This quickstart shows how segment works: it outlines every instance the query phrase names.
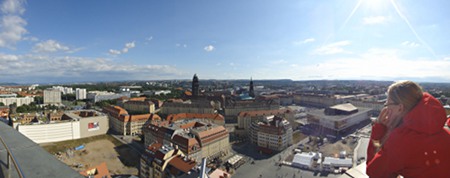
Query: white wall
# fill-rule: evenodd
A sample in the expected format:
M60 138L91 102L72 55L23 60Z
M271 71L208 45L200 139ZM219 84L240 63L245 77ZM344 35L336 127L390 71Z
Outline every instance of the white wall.
M46 124L30 125L18 125L17 128L18 131L33 141L37 143L57 142L66 140L79 139L80 135L79 122L65 122L63 123Z

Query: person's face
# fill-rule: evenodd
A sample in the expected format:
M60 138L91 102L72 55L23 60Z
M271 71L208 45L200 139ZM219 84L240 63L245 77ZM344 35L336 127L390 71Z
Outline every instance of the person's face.
M392 119L396 118L401 117L403 111L404 105L399 103L397 103L393 101L388 97L388 99L384 105L387 110L387 114L388 118Z

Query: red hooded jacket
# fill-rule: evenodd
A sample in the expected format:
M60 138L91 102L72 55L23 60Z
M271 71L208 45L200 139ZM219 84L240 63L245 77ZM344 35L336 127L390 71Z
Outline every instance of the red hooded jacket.
M375 140L380 140L384 135L386 131L386 127L381 124L373 124L372 131L367 153L367 168L366 173L371 177L397 177L399 174L406 178L413 177L450 177L450 132L443 127L447 120L445 111L440 102L428 93L424 93L421 100L409 113L404 116L402 124L391 132L389 137L381 148L379 152L375 153L375 147L372 142Z

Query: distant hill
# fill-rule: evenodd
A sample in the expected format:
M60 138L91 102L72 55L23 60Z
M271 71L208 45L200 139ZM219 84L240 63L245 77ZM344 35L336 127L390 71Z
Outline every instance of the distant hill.
M1 83L0 81L0 86L16 86L21 84L13 83Z

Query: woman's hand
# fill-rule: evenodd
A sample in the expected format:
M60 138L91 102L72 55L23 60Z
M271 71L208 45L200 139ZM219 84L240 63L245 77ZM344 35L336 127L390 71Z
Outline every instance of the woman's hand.
M381 111L379 116L377 120L377 122L383 124L383 125L388 126L392 111L386 107L384 107Z

